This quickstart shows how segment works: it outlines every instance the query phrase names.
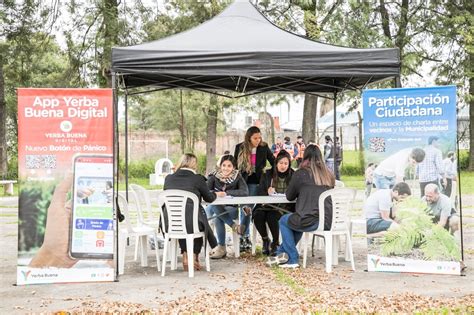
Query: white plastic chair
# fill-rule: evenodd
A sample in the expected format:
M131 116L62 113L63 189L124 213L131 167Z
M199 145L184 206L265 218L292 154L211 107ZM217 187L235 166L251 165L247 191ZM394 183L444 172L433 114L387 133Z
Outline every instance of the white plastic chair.
M335 188L344 188L345 186L344 182L343 182L339 180L335 180Z
M309 237L313 235L323 238L325 242L326 272L330 273L332 270L332 265L338 265L338 253L339 239L342 234L346 237L346 261L350 261L353 270L355 270L355 266L352 248L352 243L350 231L350 219L349 215L353 205L356 193L356 190L348 188L335 188L322 193L319 199L319 225L317 230L309 232L304 232L303 237L304 246L303 253L303 268L306 268ZM324 202L328 196L332 198L333 213L332 218L331 228L328 232L324 230L324 213L325 211Z
M130 196L136 205L137 210L138 214L138 226L149 226L158 229L159 227L159 219L155 215L152 205L151 198L148 190L141 186L136 184L130 184L130 187L133 193ZM136 261L138 258L138 253L142 250L141 245L136 239L134 259Z
M167 217L161 213L164 222L162 224L168 228L165 232L165 240L163 253L167 256L169 243L171 243L171 270L175 270L177 263L177 253L178 249L177 242L178 239L185 239L186 243L188 260L188 269L189 277L194 277L194 262L193 251L195 238L205 237L205 233L200 231L198 223L199 203L198 197L194 194L190 192L181 190L165 190L158 195L159 207L160 213L162 210L163 203L166 207ZM186 203L189 198L193 203L193 233L188 233L186 229ZM205 245L206 251L206 256L205 260L206 266L206 270L210 272L210 266L209 247ZM163 257L162 276L165 276L166 262L167 258Z
M119 270L119 274L123 274L124 272L125 254L126 250L127 238L135 236L141 247L146 249L148 237L149 235L153 238L155 245L155 252L157 264L157 270L161 271L160 261L157 238L157 231L155 228L148 226L133 226L132 223L131 214L129 210L129 205L125 197L119 193L118 198L118 204L125 218L124 222L121 223L119 227L119 249L118 254ZM141 266L147 266L147 254L146 250L141 250Z

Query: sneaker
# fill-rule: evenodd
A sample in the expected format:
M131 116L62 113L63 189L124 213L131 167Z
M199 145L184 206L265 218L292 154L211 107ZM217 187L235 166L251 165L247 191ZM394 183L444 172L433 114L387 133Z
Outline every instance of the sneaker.
M281 268L294 269L301 267L300 266L298 263L292 264L284 263L286 264L281 264L277 267Z
M240 237L240 241L239 248L240 252L245 252L246 250L246 241L244 237Z
M227 252L226 251L226 247L224 246L219 245L215 248L214 248L210 254L210 258L213 259L221 259L225 257L226 257Z
M251 250L252 246L252 243L249 237L250 236L245 236L245 250Z
M281 253L273 257L268 257L267 260L266 265L268 266L272 266L277 265L286 264L289 258L287 254L285 253Z

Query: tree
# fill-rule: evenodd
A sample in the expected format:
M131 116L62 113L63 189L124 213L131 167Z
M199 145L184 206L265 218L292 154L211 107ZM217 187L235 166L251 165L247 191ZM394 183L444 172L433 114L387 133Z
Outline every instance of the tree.
M436 50L434 53L444 57L442 62L436 64L434 71L438 74L437 79L437 84L455 84L459 87L460 95L464 96L464 101L469 107L470 126L469 137L470 150L469 155L469 170L474 172L474 61L474 3L471 1L454 1L450 2L438 1L432 1L430 8L434 15L434 19L430 19L430 31L433 35L432 39L432 43ZM449 51L443 56L442 51Z

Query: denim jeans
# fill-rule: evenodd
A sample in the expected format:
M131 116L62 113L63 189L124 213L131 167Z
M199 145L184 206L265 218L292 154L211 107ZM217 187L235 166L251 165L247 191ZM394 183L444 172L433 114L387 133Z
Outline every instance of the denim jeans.
M374 183L377 189L392 189L395 184L395 177L389 177L376 174L373 175Z
M215 205L209 205L206 209L206 213L208 218L214 215L221 215L214 219L215 223L217 237L218 245L225 246L226 238L226 233L225 224L231 226L235 223L233 220L237 218L238 213L236 207L229 206ZM230 211L222 215L221 214L226 211Z
M242 208L246 206L251 208L253 209L255 205L254 204L251 204L247 205L243 205L241 209L241 215L240 224L245 227L245 231L244 234L245 236L249 236L250 232L249 227L251 219L251 215L247 216L244 213ZM248 184L249 196L257 196L258 194L258 184Z
M299 230L295 230L288 226L288 220L291 214L286 214L281 217L279 221L280 231L282 238L282 244L278 248L276 253L280 254L284 252L288 254L289 259L287 263L290 264L298 264L299 260L299 255L296 246L300 240L304 232L315 231L318 227L318 223L303 229Z

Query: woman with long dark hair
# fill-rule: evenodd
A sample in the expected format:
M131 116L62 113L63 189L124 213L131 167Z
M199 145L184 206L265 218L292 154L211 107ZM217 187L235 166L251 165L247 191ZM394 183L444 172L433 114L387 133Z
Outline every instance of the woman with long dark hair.
M277 248L276 257L269 257L267 261L268 265L278 264L282 267L287 268L294 268L299 267L299 257L296 245L302 237L303 232L313 231L317 229L319 225L319 199L321 194L326 191L333 188L335 184L335 178L331 171L325 165L320 149L314 145L309 145L305 150L300 169L295 172L286 191L286 198L291 201L296 199L295 213L283 215L280 219L279 225L283 240L282 245ZM324 206L325 206L324 229L329 231L332 218L332 202L330 198L326 198Z
M210 203L214 201L217 197L215 192L209 190L204 177L196 173L197 169L197 157L193 154L187 153L182 156L176 168L176 172L167 176L164 183L164 190L177 189L191 192L198 196L199 206L198 220L199 230L206 232L206 237L212 250L217 246L217 241L209 225L206 214L201 204L202 199ZM192 233L193 229L193 205L192 201L187 199L185 217L186 221L186 229L188 233ZM193 250L194 256L194 270L201 270L198 257L203 245L203 237L194 239L194 246ZM186 248L186 240L178 240L183 256L183 268L187 271L188 267L187 250L192 250ZM166 210L163 215L167 215Z
M235 158L231 155L225 155L221 157L218 170L209 175L207 183L209 190L214 191L218 197L235 196L233 197L244 196L248 196L248 190L247 185L237 169L237 164ZM227 253L225 244L226 240L226 234L225 223L232 228L232 229L240 234L242 233L240 225L233 222L238 216L238 212L236 206L210 205L205 209L208 216L216 216L215 221L216 230L218 245L211 253L210 258L217 259L224 258Z
M279 245L279 220L283 213L283 212L271 207L263 205L258 205L254 210L252 215L255 226L262 238L263 245L262 248L262 253L265 255L275 255L277 248ZM275 162L275 167L262 174L259 186L259 195L263 195L284 194L288 187L292 176L294 172L291 166L291 156L287 151L283 150L278 153ZM295 205L291 203L274 205L277 207L294 213ZM267 224L271 233L272 239L270 239L267 230Z
M255 126L251 126L246 132L243 143L236 144L234 156L237 160L237 164L238 168L246 182L248 187L250 196L256 196L258 193L258 187L263 170L265 167L268 160L272 167L274 166L274 157L270 149L266 143L262 141L261 132L259 128ZM254 205L249 205L242 207L243 211L240 224L244 227L244 235L240 241L240 250L243 251L251 248L251 243L249 237L250 214Z

